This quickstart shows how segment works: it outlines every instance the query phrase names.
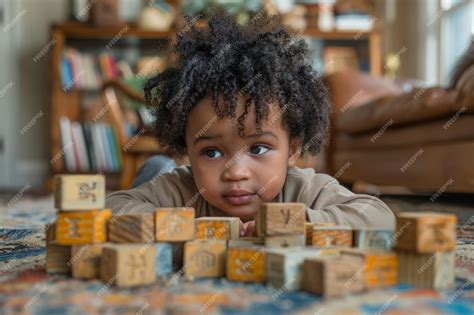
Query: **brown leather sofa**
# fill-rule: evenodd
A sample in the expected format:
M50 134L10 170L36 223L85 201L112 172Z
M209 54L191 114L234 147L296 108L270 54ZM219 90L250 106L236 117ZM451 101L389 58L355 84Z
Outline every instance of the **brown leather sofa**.
M360 181L381 186L402 186L414 191L439 192L474 192L474 46L470 48L458 63L449 87L416 88L405 93L399 85L361 73L335 73L327 76L325 80L329 89L333 105L333 122L330 141L326 156L328 171L342 182L353 183Z

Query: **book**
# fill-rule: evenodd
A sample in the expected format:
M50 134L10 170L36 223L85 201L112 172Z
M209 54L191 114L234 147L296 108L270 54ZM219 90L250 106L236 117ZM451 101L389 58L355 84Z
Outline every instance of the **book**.
M73 146L72 134L71 129L70 120L66 117L61 117L59 122L60 124L61 137L62 147L61 151L56 154L53 158L52 161L64 155L65 164L68 171L75 171L77 168L72 146Z

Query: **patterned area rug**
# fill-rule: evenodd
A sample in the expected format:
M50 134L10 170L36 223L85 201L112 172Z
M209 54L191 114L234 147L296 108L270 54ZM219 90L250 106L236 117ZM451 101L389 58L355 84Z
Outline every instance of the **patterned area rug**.
M47 275L44 270L45 260L44 226L55 220L55 211L51 208L52 202L51 198L33 201L29 204L19 204L10 209L0 208L0 314L193 314L350 314L474 314L474 222L470 220L460 223L458 230L458 242L456 260L456 289L441 291L414 289L404 285L336 299L324 300L317 296L301 292L286 292L281 289L261 285L230 282L224 279L184 282L177 276L167 279L163 279L153 286L134 289L118 289L98 281L82 281L61 276Z

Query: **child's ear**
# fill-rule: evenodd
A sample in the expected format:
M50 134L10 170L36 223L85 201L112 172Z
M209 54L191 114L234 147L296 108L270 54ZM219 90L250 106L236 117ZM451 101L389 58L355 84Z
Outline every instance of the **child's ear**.
M290 140L289 155L288 163L288 167L293 167L295 166L297 161L301 154L301 142L299 139L295 138Z

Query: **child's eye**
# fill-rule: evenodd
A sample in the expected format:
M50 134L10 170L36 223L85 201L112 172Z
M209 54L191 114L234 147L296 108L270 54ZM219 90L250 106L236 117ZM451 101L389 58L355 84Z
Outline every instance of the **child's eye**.
M219 157L223 155L216 149L208 149L204 151L203 152L202 154L209 158L213 159Z
M252 154L261 155L269 151L269 148L265 146L261 145L255 145L250 148L250 151Z

